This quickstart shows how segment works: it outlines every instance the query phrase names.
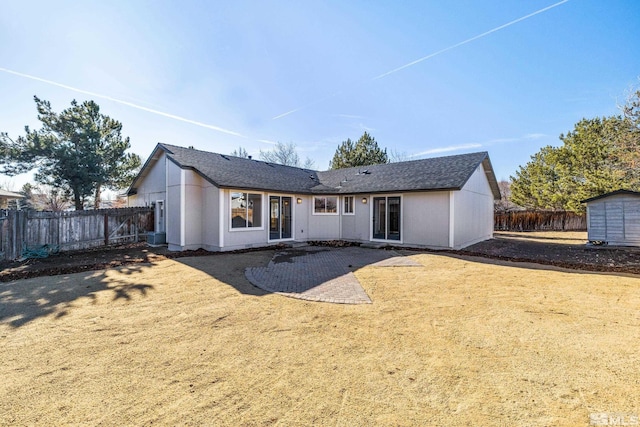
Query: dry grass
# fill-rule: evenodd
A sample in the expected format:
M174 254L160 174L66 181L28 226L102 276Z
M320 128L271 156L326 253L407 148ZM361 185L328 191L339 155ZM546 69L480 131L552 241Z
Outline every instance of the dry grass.
M0 284L0 425L276 425L280 426L435 425L496 425L565 426L588 425L590 412L640 413L640 351L640 278L547 270L528 265L508 266L433 254L411 254L423 267L367 267L355 272L374 304L354 306L307 302L259 292L248 284L242 274L246 266L266 265L272 252L263 252L161 261L153 265Z

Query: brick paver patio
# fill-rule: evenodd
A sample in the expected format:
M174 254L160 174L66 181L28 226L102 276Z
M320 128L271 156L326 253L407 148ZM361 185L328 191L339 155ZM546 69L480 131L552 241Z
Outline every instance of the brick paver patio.
M380 267L421 266L414 261L392 250L370 249L355 247L336 248L318 247L303 247L283 250L276 253L267 267L257 267L247 268L245 272L246 277L253 285L266 291L300 299L323 302L350 304L363 304L372 302L363 289L353 272L362 267L371 265Z

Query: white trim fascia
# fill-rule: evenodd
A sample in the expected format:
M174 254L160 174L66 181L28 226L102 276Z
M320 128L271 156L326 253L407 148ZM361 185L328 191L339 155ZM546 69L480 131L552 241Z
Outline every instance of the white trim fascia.
M449 194L449 247L454 249L455 241L455 210L454 191L450 191Z
M180 213L181 217L180 222L180 246L184 247L186 244L186 217L185 219L186 211L186 170L181 168L180 183Z
M219 191L219 243L219 247L222 248L224 247L224 237L225 211L224 205L225 199L225 189L220 188Z

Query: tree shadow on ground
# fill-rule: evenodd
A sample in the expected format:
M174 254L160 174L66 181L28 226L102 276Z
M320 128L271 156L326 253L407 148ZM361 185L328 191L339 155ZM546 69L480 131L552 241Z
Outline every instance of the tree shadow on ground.
M268 264L276 252L273 248L264 250L254 251L243 253L213 253L209 256L204 256L177 258L172 260L176 262L203 272L213 278L234 288L241 294L256 296L263 296L271 293L254 286L249 282L245 276L245 269L260 266L264 266Z
M0 283L0 323L5 323L14 328L20 327L38 318L49 316L59 318L68 314L75 301L86 298L95 303L98 293L106 291L113 293L112 301L123 300L130 300L135 296L147 296L149 291L153 290L154 286L150 284L124 282L107 276L106 271L97 271L84 277L77 275L64 275L31 279ZM151 267L147 265L131 265L120 270L121 273L129 275L140 273Z
M386 266L421 266L394 250L382 250L354 247L345 247L335 248L310 246L299 248L287 248L242 254L229 254L222 257L186 258L174 260L197 269L220 281L232 286L241 293L260 296L272 293L282 293L308 300L340 302L370 301L353 273L360 269L371 265Z
M236 254L217 254L206 257L182 258L174 260L203 272L221 282L233 287L242 294L260 296L272 293L298 294L300 298L319 301L340 300L340 290L358 283L353 273L368 266L385 267L421 267L409 256L420 253L465 259L472 262L533 270L558 270L575 274L604 274L624 277L633 276L633 272L619 271L609 265L612 261L606 256L607 250L595 257L592 251L583 247L574 247L575 251L568 251L569 245L554 244L552 251L545 243L529 242L524 246L517 241L487 241L488 247L498 252L485 251L480 246L474 251L435 250L396 248L392 250L354 247L334 248L321 247L291 248ZM622 255L618 254L616 258L632 264L638 260L637 252L632 251ZM337 295L323 295L324 290L329 288L333 291L338 290ZM628 264L624 268L633 268Z

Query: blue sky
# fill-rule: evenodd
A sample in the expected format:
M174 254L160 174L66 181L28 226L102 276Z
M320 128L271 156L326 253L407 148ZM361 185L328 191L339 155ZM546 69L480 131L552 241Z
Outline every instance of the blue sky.
M543 146L559 144L558 136L571 130L579 119L616 114L627 90L640 85L640 2L633 0L549 0L475 1L467 0L386 2L366 1L81 1L0 1L0 129L15 137L23 133L24 125L39 128L33 95L50 101L56 112L68 107L71 100L95 99L104 113L123 123L123 134L130 137L133 151L146 158L158 141L228 154L240 145L256 156L277 141L296 144L300 155L314 160L318 169L326 169L340 141L358 138L366 130L384 147L417 158L488 150L498 179L507 178ZM18 189L29 177L0 178L0 182Z

